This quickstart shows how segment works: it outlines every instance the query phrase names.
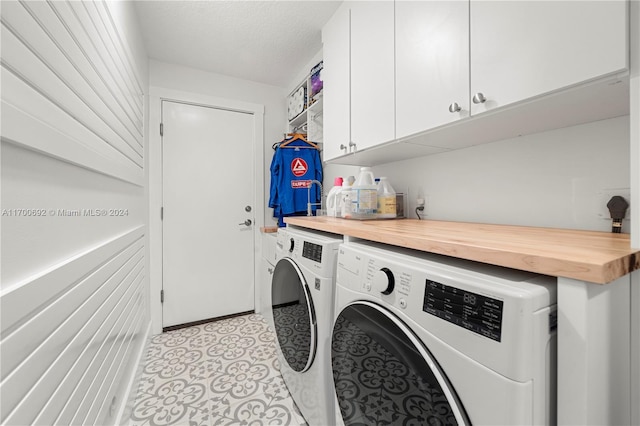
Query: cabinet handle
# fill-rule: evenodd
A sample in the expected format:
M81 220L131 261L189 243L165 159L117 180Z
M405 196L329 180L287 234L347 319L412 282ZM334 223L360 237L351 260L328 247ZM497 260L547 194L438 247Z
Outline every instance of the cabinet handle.
M340 150L347 150L347 146L343 145L345 144L340 144Z
M478 104L486 102L487 99L486 98L481 92L479 92L474 95L472 101L474 102L472 103Z
M355 144L352 140L349 143L349 150L351 153L351 149L353 146L353 151L357 150L356 142Z
M453 113L461 111L461 108L458 103L454 102L455 103L450 104L449 108L449 112Z

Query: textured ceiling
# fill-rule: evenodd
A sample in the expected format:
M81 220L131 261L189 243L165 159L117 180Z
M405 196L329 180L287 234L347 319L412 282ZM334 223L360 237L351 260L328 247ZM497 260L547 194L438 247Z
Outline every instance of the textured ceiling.
M244 0L226 1L211 0L205 1L171 1L137 0L135 4L148 55L153 59L286 88L321 48L321 29L339 5L340 1L248 1Z

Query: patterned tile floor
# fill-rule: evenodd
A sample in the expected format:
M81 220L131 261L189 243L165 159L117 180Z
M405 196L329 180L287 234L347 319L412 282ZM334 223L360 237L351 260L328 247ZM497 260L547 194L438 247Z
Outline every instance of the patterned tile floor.
M280 374L275 345L275 335L261 315L253 314L218 321L165 333L152 337L142 372L129 426L165 425L307 425L291 398Z

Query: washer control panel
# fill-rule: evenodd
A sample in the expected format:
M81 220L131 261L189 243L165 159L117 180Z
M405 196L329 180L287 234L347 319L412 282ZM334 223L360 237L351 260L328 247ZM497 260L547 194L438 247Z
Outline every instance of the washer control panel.
M503 301L443 284L427 279L425 289L423 305L423 311L481 335L497 341L501 341L501 333L503 310Z
M322 249L323 249L322 245L316 244L306 241L304 241L303 246L302 256L306 258L314 261L320 263L322 262Z
M388 263L373 259L367 259L366 264L366 274L364 277L364 288L367 292L371 292L377 295L382 295L386 296L398 293L398 297L405 296L409 296L413 277L411 272L403 268L402 270L396 267L387 267Z
M333 279L335 272L338 247L342 243L341 239L332 237L318 233L307 232L293 228L279 228L277 238L277 260L283 257L290 257L300 268L307 268L315 274L320 277Z

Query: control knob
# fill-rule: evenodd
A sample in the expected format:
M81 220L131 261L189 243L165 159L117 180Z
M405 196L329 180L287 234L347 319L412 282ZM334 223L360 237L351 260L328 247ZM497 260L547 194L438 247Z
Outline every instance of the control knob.
M372 282L373 289L385 295L389 295L394 291L395 281L393 273L387 268L382 268L376 272L373 277Z

